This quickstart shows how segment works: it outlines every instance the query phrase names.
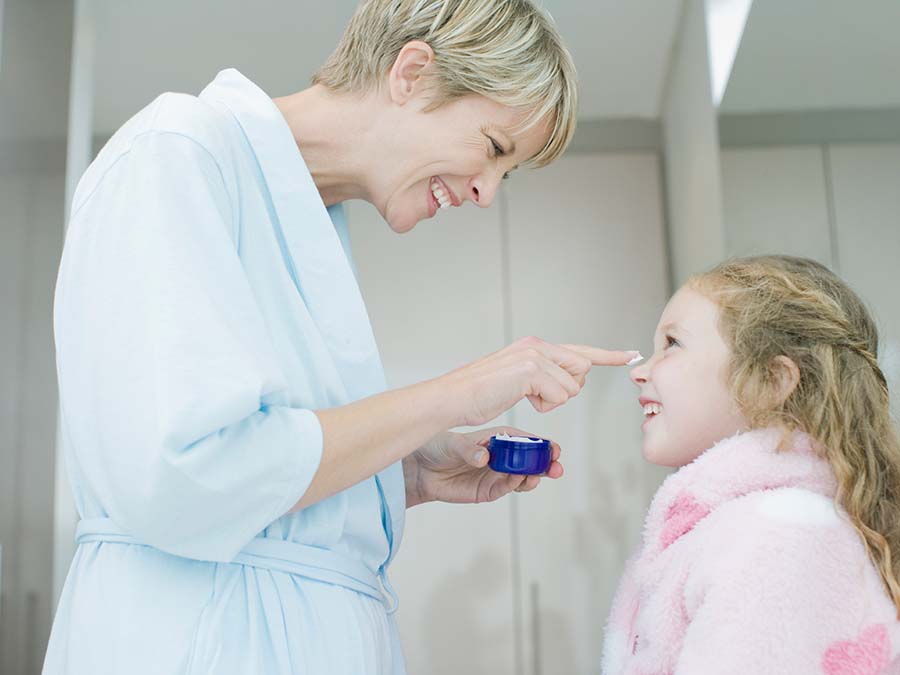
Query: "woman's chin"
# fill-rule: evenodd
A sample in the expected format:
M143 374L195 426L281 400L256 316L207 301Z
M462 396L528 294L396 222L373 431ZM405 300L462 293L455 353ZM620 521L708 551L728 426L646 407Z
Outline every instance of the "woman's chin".
M421 219L421 215L410 212L397 212L387 209L387 212L382 216L392 231L399 234L404 234L414 229Z
M396 219L388 221L389 226L391 230L398 234L404 234L413 230L418 223L417 219L408 218L404 219Z

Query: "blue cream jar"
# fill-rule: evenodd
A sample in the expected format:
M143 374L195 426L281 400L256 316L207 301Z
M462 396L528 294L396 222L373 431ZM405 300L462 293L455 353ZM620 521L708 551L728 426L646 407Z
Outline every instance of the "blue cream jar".
M511 436L504 434L499 434L491 437L488 448L490 455L489 465L492 470L501 473L528 475L537 475L546 473L550 466L552 459L552 450L550 441L545 439L530 437Z

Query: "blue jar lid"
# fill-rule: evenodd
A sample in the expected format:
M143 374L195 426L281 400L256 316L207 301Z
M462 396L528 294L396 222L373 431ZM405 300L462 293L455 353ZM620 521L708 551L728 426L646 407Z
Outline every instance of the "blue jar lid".
M492 436L489 443L490 460L489 465L492 470L501 473L528 475L537 475L546 473L550 466L552 459L552 450L550 441L545 439L530 437L511 437L505 434Z

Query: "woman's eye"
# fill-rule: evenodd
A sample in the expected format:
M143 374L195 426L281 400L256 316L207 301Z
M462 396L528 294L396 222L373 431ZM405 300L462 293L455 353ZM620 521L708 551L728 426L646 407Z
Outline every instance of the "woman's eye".
M510 174L509 172L505 172L502 177L503 180L507 180L510 176Z
M499 145L495 139L490 138L492 145L495 158L496 157L503 156L505 153L504 149Z

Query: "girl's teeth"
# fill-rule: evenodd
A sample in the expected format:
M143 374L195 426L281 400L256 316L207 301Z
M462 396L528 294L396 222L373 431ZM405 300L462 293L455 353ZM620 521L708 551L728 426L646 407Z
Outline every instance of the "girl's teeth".
M661 413L661 406L657 404L651 404L644 405L643 410L644 416L655 415Z

